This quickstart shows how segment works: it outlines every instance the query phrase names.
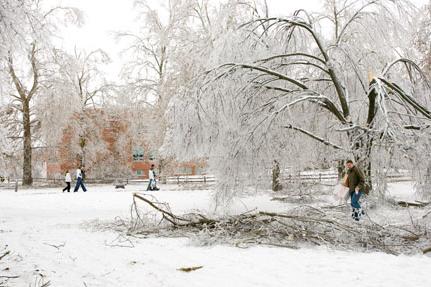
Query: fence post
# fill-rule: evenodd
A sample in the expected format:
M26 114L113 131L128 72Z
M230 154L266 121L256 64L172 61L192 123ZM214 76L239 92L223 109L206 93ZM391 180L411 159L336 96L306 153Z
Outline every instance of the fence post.
M177 176L177 184L179 184L180 183L179 176Z
M204 174L204 183L206 183L206 176Z

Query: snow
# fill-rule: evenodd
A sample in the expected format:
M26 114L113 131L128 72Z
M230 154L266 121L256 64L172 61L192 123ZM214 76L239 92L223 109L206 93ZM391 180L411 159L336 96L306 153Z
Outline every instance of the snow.
M0 190L0 255L3 246L7 245L12 254L0 261L0 275L20 275L18 279L11 279L7 286L30 286L41 273L54 286L239 286L348 286L359 283L361 287L374 286L431 286L431 258L427 256L396 256L380 253L360 253L332 250L328 248L311 248L298 250L260 246L243 249L224 245L208 246L198 246L187 238L153 238L139 239L131 237L126 240L114 231L95 228L97 222L113 222L119 218L128 219L133 192L142 192L146 187L142 185L127 186L126 191L117 191L111 186L89 186L89 192L65 193L53 188L21 190L17 194L11 190ZM175 186L162 186L162 190L154 193L160 201L169 202L173 211L179 213L197 209L212 212L211 195L208 190L183 190ZM287 204L273 201L269 194L262 193L242 198L232 206L231 213L242 212L257 207L261 210L282 210ZM391 184L391 190L399 196L412 191L410 183ZM189 273L181 272L177 268L203 265L203 268Z
M395 198L396 199L410 201L420 200L419 199L417 195L414 191L414 183L409 181L405 181L407 182L389 183L388 185L389 195Z

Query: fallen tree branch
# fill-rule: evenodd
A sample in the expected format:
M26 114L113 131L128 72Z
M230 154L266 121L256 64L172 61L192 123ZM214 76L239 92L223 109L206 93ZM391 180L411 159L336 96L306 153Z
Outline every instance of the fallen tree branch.
M57 249L58 251L61 247L65 247L65 242L62 242L64 243L58 245L46 243L42 243L45 245L50 246Z
M197 270L203 268L203 266L197 266L193 267L184 267L176 269L179 271L185 272L189 272Z
M156 214L160 214L161 218L156 224L147 219L143 224L130 223L131 228L127 230L129 236L134 234L147 236L151 235L162 236L176 236L196 238L205 245L220 242L228 243L242 248L254 244L278 246L292 248L297 248L305 244L331 246L337 248L356 250L371 250L380 251L392 254L409 253L414 253L420 250L419 246L426 240L427 229L417 232L417 226L399 226L387 225L383 226L365 219L359 224L355 224L347 218L344 211L333 209L323 211L311 206L303 205L283 213L259 211L249 211L245 213L233 216L218 218L212 218L196 212L178 216L171 212L167 204L149 200L142 195L134 194L134 211L141 213L136 204L135 199L142 200L150 210L145 213L148 218L156 218ZM135 218L144 220L143 213ZM415 228L415 232L409 229Z
M105 241L105 245L111 247L115 247L130 248L134 248L135 246L131 240L125 236L119 235L115 238L115 239L108 243L109 242ZM117 242L119 243L116 243Z
M422 250L423 254L425 254L431 252L431 246Z
M417 207L424 207L430 204L431 204L431 202L421 202L417 201L413 202L403 201L398 201L397 204L403 207L410 207L408 206Z
M170 221L172 224L177 225L178 223L178 221L189 222L189 220L182 218L179 217L175 215L170 212L163 209L159 207L154 203L142 196L136 193L134 193L132 197L137 198L143 201L148 204L155 209L160 212L164 215L166 220Z

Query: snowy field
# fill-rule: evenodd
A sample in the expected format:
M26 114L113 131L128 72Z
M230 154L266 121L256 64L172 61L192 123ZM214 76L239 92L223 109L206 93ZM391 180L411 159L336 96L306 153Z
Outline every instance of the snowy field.
M113 222L119 218L128 219L133 192L143 192L144 186L127 186L126 191L115 191L113 186L89 186L89 192L65 193L53 188L22 190L16 193L11 190L0 190L0 256L6 244L11 253L0 260L0 276L20 277L10 279L6 286L42 286L35 282L42 277L54 287L97 286L237 286L317 286L321 287L352 286L420 286L431 287L431 257L419 255L413 256L396 256L379 253L358 253L332 250L327 248L312 248L296 250L261 246L244 249L221 245L202 247L185 238L155 238L122 240L116 232L92 228L95 222ZM180 213L198 209L210 212L212 207L209 190L182 190L175 186L162 186L162 190L154 193L159 200L168 202L174 212ZM270 195L261 194L243 198L235 203L231 210L235 213L253 209L279 211L285 209L287 204L272 200ZM412 188L409 183L391 184L392 195L409 199ZM203 268L189 273L181 272L177 268L203 266Z

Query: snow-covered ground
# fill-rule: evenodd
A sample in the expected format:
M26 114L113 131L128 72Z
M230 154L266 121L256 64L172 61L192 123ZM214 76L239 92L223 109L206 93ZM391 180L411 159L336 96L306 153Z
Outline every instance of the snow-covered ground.
M143 191L145 186L127 186L126 191L115 191L113 186L89 186L89 192L63 193L57 189L43 189L21 190L17 193L10 190L0 190L0 256L5 245L13 253L0 260L0 276L20 276L9 281L7 286L35 286L35 280L42 274L53 287L98 286L237 286L349 286L358 284L362 287L373 286L431 286L431 258L427 256L395 256L379 253L360 253L337 251L326 248L315 248L295 250L261 246L244 249L221 245L207 247L197 246L187 238L153 238L143 239L129 238L130 242L119 237L119 233L92 228L94 222L114 221L118 218L129 218L132 193ZM206 190L183 190L173 186L162 186L162 190L154 193L159 200L168 202L174 212L180 213L198 209L210 212L212 207L210 193ZM286 203L271 200L271 195L259 194L243 198L233 205L232 212L242 212L256 207L260 210L284 210ZM395 196L404 196L412 190L410 183L391 184L391 190ZM181 272L177 268L203 265L203 268L189 273Z

